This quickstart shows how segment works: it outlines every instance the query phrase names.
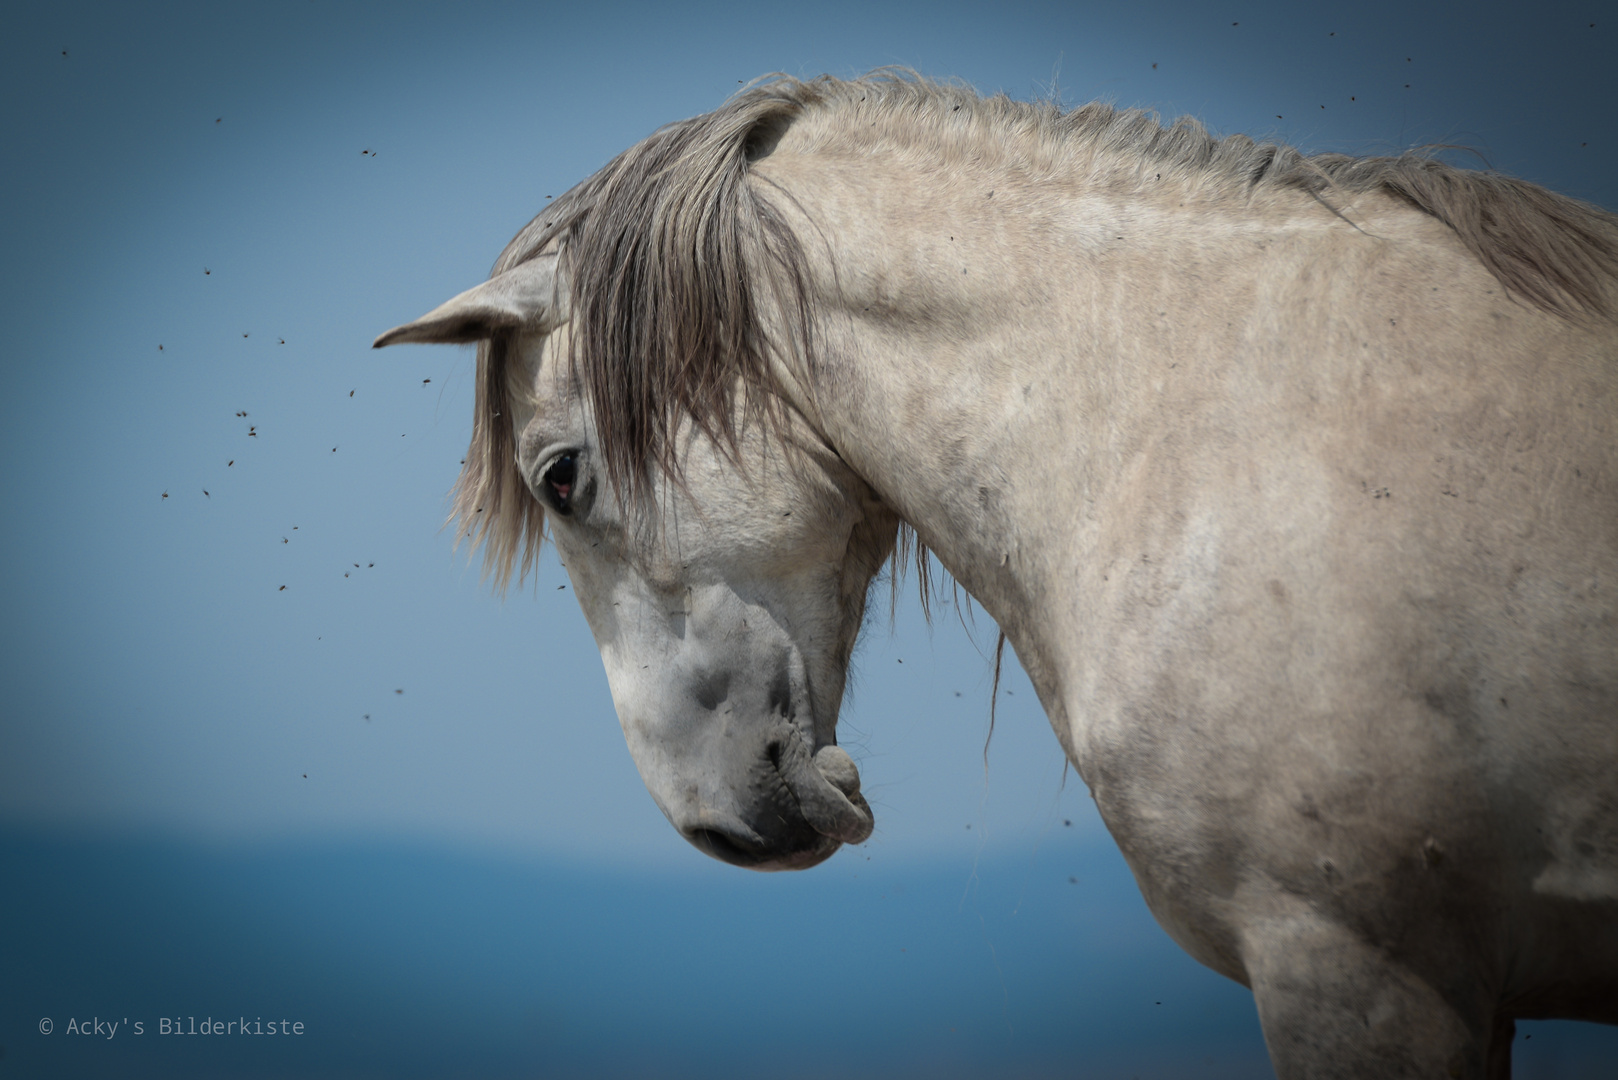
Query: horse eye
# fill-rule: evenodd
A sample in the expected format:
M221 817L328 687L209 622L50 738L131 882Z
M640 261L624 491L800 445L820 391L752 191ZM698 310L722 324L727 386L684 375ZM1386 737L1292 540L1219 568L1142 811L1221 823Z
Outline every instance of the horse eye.
M544 480L550 491L553 506L560 512L564 513L568 512L571 493L576 479L577 467L574 455L566 454L559 458L545 473Z

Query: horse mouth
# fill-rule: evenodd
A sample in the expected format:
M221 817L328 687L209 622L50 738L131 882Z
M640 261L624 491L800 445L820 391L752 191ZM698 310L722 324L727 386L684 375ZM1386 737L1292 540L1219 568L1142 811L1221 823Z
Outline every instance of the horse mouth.
M874 827L873 815L861 792L857 768L844 750L834 745L823 746L811 755L800 739L791 735L771 742L768 749L770 761L797 803L802 819L819 834L840 843L861 843L868 838Z
M860 843L870 835L873 825L870 809L860 793L858 771L844 750L827 745L811 756L805 741L795 730L784 730L768 742L764 759L756 764L770 780L755 787L751 810L742 818L723 812L705 811L679 829L689 843L710 856L732 865L762 871L803 870L825 861L844 843Z
M723 862L743 868L764 871L786 871L808 869L826 860L841 846L840 842L819 835L809 847L786 851L715 828L684 829L685 838L700 851Z

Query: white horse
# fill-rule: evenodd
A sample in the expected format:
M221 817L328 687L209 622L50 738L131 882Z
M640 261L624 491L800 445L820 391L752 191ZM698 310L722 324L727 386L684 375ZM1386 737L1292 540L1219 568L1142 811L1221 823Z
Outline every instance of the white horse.
M834 744L838 708L869 585L906 526L1004 629L1160 924L1199 961L1252 988L1276 1071L1286 1077L1506 1077L1516 1016L1618 1020L1618 218L1530 185L1425 159L1315 156L1096 104L1065 113L890 72L852 81L779 79L742 91L716 112L661 129L558 200L509 244L490 280L376 342L479 342L476 426L457 494L457 517L503 582L551 533L600 648L623 730L649 791L677 829L710 855L757 869L807 868L872 830L853 762Z

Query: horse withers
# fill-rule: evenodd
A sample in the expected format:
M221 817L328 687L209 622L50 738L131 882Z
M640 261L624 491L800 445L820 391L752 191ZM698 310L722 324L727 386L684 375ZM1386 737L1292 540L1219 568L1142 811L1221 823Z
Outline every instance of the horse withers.
M1066 112L884 72L855 81L778 79L744 90L715 112L663 128L557 200L510 243L489 280L376 342L478 342L476 419L454 513L502 582L529 567L547 531L557 545L601 651L625 737L653 798L687 839L714 856L755 869L807 868L873 827L854 763L836 744L836 716L869 585L906 528L1001 625L1160 924L1199 961L1251 987L1281 1077L1508 1076L1514 1018L1566 1017L1618 1024L1618 227L1609 213L1494 174L1458 170L1425 157L1314 156L1095 104Z

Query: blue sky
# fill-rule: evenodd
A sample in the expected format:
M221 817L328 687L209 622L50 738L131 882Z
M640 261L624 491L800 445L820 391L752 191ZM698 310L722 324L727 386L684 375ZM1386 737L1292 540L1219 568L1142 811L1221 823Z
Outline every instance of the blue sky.
M0 819L18 866L55 867L68 851L109 890L128 886L98 843L159 845L147 879L244 849L318 865L329 851L396 853L406 906L431 893L437 859L568 873L676 882L745 913L749 902L822 903L832 885L763 885L695 854L656 812L621 741L594 646L553 556L525 589L495 600L440 526L470 425L470 350L368 348L373 336L482 279L503 245L543 204L662 123L713 108L742 82L767 72L854 74L893 63L1019 97L1103 98L1314 149L1382 154L1425 143L1465 144L1493 167L1611 207L1618 206L1618 64L1610 5L1362 4L1344 13L1295 4L341 5L287 3L257 6L60 4L10 12L0 50L6 384L0 403L3 643L0 653ZM879 824L872 842L815 872L858 892L856 864L963 894L992 867L984 895L1018 896L1018 881L1108 880L1120 925L1148 918L1131 890L1020 671L1008 677L986 770L990 624L979 613L975 641L948 607L929 630L907 598L892 629L875 624L861 650L841 738L860 763ZM980 910L980 947L1077 933L1054 899L1034 926L1005 909ZM200 957L170 980L176 995L213 968ZM1176 967L1224 1008L1241 1004ZM48 889L7 894L31 911ZM102 976L84 959L82 990Z

